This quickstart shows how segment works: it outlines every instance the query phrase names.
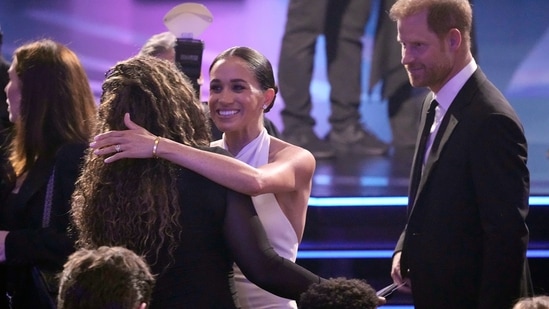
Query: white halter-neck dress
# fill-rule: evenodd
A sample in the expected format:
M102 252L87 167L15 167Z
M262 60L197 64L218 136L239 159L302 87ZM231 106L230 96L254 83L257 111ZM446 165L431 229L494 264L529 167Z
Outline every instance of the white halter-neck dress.
M281 256L291 261L295 262L297 256L298 244L298 238L290 222L284 214L273 193L268 193L252 197L254 206L263 225L269 240L275 251ZM260 288L246 279L236 264L233 267L235 278L235 282L239 301L242 308L247 309L271 309L290 308L297 309L297 305L295 301L279 297ZM236 159L246 163L254 167L259 167L268 163L270 139L266 129L263 129L260 135L248 144L236 155ZM228 149L223 135L222 139L212 142L210 146L216 146Z

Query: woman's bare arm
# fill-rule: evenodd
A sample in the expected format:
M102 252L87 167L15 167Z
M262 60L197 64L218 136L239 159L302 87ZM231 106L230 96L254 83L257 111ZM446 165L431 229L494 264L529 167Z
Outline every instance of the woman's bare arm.
M295 191L309 183L314 171L315 165L314 157L307 151L301 148L279 141L278 147L279 149L271 159L269 164L256 168L231 157L202 150L160 137L156 150L157 157L168 160L174 163L194 171L212 180L238 192L253 196L265 193L274 193ZM97 135L90 146L95 149L95 154L109 156L104 160L108 163L125 158L149 158L153 156L153 147L157 137L131 121L128 113L124 120L128 130L122 131L112 131ZM120 145L120 152L116 152L116 145Z

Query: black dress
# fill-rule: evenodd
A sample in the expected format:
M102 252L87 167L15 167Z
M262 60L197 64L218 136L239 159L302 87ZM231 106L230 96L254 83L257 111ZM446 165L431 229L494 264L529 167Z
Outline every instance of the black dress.
M181 169L178 179L180 194L181 215L180 220L182 231L180 244L172 260L164 254L152 267L154 273L158 274L150 308L235 308L231 276L233 262L237 263L249 279L261 287L281 296L292 299L298 299L300 295L309 285L321 281L319 277L293 263L278 256L270 245L249 197L230 190L198 174L186 169ZM148 257L149 263L153 261L153 257ZM172 265L165 268L169 261Z

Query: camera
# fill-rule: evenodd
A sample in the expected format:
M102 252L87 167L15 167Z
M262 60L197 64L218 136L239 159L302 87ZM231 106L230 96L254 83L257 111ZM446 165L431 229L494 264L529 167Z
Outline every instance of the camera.
M203 41L196 39L210 24L213 20L212 14L204 5L197 3L182 3L171 9L164 17L164 23L171 33L177 37L175 48L175 61L180 70L190 78L196 93L200 98L200 86L198 82L201 75L202 56L204 49L204 45Z
M198 96L200 96L200 86L198 82L201 75L202 58L204 47L204 41L193 39L186 39L178 38L175 47L175 60L178 67L184 74L190 78L194 89Z

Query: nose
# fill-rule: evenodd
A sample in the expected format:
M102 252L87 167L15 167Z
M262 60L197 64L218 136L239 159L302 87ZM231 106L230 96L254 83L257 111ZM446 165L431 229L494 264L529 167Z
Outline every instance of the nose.
M233 99L233 96L231 92L225 89L224 89L218 93L215 94L215 97L218 102L223 104L224 103L232 103Z
M402 46L401 57L401 63L402 65L406 65L411 63L413 59L413 57L410 51L403 47Z

